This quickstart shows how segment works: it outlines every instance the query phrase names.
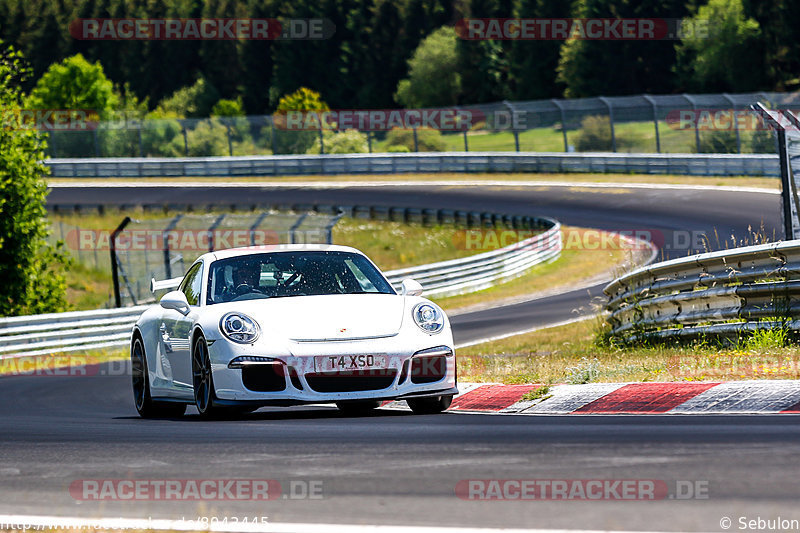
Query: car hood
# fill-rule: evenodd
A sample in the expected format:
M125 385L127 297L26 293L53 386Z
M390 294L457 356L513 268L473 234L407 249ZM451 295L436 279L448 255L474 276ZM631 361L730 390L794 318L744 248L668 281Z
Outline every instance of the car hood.
M405 305L404 296L372 293L371 294L341 295L299 296L219 304L218 310L226 312L237 311L244 313L256 320L264 333L279 335L294 341L308 341L341 340L382 337L396 335L401 329Z

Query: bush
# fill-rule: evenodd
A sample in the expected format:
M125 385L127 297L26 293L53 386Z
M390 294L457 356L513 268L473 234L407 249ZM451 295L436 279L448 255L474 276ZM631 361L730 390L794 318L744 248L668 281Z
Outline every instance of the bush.
M394 153L408 153L412 151L406 146L402 145L394 145L392 146L388 146L387 148L387 152Z
M421 128L417 130L417 139L418 151L423 152L430 152L445 151L447 146L445 141L439 131L427 128ZM387 144L389 152L393 146L403 146L407 148L409 152L414 152L414 134L413 130L407 129L399 129L395 128L387 133Z
M693 146L693 151L700 153L738 153L736 133L734 130L722 130L720 131L704 131L700 133L699 140L699 151L697 145Z
M774 133L770 130L766 129L758 129L753 135L750 142L750 145L752 153L776 153L776 141Z
M342 132L334 132L327 130L323 133L324 150L326 154L364 153L368 153L368 146L367 135L358 131L359 130L350 129ZM319 137L317 137L312 147L307 150L307 154L321 154Z
M188 148L190 157L208 156L226 156L230 154L228 141L227 128L216 119L210 119L199 121L193 129L187 130ZM181 152L184 149L182 136L173 139L172 144L173 148L179 144Z
M581 129L577 133L575 140L575 146L576 150L581 152L600 151L612 151L611 126L609 117L600 115L585 117L581 122ZM616 151L623 151L634 144L629 140L617 134L615 135Z

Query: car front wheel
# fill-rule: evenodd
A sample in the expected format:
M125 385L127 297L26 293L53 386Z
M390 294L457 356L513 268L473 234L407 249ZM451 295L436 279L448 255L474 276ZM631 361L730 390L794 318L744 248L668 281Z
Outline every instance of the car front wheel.
M412 399L407 400L407 404L415 414L437 414L442 412L449 408L452 402L453 395L445 395L442 396L426 398Z

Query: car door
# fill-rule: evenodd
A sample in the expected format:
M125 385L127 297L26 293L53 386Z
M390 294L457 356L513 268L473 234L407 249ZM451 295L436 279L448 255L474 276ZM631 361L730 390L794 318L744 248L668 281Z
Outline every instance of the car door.
M199 311L203 272L203 265L201 261L191 267L178 289L183 292L190 306L189 314L184 315L179 311L165 309L162 314L162 319L160 329L162 351L164 358L164 374L170 378L172 383L172 391L180 393L188 393L193 391L190 337L192 327Z

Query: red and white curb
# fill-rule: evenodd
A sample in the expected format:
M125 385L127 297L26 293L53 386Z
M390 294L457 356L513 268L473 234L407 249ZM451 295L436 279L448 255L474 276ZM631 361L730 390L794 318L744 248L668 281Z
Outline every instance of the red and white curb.
M460 394L455 397L449 411L536 415L543 414L800 414L800 380L755 380L755 381L713 382L621 383L600 383L581 385L554 385L540 398L530 401L522 401L524 395L542 386L537 384L518 385L459 383ZM388 409L409 409L404 401L394 401L382 406Z

